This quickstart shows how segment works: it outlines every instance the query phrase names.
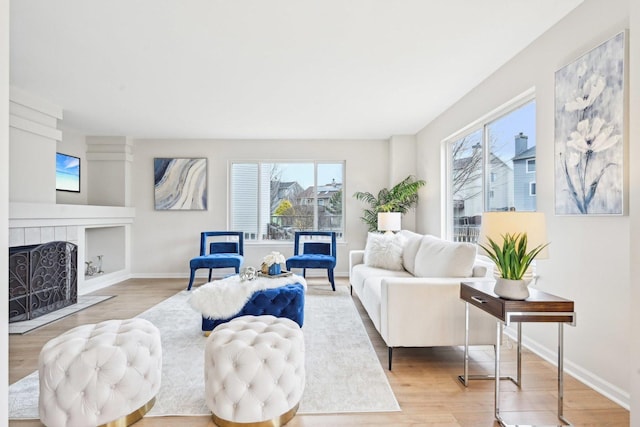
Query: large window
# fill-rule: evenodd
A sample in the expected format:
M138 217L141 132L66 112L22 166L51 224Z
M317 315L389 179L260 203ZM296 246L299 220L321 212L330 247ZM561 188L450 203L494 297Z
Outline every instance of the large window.
M479 232L482 212L515 210L520 211L536 211L535 167L536 149L535 118L535 101L532 94L477 123L447 141L447 234L451 240L476 242Z
M341 238L343 232L343 200L344 162L286 162L274 163L252 162L231 163L230 177L231 189L231 230L243 231L247 240L292 240L295 231L336 231Z

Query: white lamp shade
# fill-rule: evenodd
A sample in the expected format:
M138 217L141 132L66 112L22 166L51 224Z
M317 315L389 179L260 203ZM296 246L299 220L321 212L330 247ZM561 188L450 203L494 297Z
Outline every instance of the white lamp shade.
M401 230L401 212L380 212L377 217L378 223L378 231L397 231Z
M484 212L482 215L482 221L478 243L487 246L489 238L500 245L503 240L503 236L507 234L513 235L527 233L527 252L537 247L548 243L546 229L546 222L544 213L540 212L531 212L509 211L507 212ZM549 258L548 245L536 257L536 259L544 259Z

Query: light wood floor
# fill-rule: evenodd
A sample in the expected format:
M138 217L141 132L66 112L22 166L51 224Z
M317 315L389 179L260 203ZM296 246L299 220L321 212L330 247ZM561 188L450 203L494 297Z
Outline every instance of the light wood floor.
M402 411L391 413L336 414L320 415L298 415L286 426L367 426L378 425L401 426L497 426L493 416L494 393L492 381L473 381L467 389L456 378L463 370L463 348L401 348L394 350L393 371L387 371L387 349L357 299L353 297ZM36 370L39 351L48 340L75 326L115 318L133 317L186 287L186 280L168 279L132 279L98 291L94 294L118 296L107 301L22 336L9 336L9 378L11 384ZM556 368L525 349L523 356L523 385L520 390L508 381L501 382L501 413L509 423L544 424L556 424L557 398ZM629 412L566 374L564 414L575 426L629 426ZM157 417L142 419L135 427L164 426L204 427L214 425L209 417ZM473 373L489 374L493 368L492 347L479 347L471 351ZM502 347L503 373L509 374L515 371L515 349L506 340ZM10 421L9 426L43 426L39 421ZM310 286L330 286L326 280L309 279ZM348 287L348 280L343 278L336 284ZM550 326L553 334L556 329Z

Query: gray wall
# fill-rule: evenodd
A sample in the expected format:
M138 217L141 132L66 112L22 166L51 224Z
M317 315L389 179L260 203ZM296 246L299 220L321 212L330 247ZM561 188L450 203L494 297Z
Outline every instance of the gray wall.
M133 251L132 270L137 277L181 277L189 275L188 262L191 257L198 255L200 231L227 229L228 205L228 165L231 160L346 160L345 203L346 227L345 241L338 246L337 275L346 275L348 271L348 250L363 248L366 240L366 228L359 219L364 205L351 196L357 191L369 191L375 194L380 188L388 186L389 155L389 142L382 140L349 140L263 141L211 140L134 140L133 189L136 212L136 217L133 235ZM155 211L153 195L153 157L206 157L208 161L208 192L209 206L207 211ZM294 254L292 242L269 244L245 243L245 265L259 266L263 256L274 250L282 252L285 256Z
M630 167L630 189L629 193L630 203L630 252L631 256L630 271L630 277L635 278L640 277L640 185L640 168L636 166L640 164L640 27L640 2L636 0L630 0L631 9L630 18L630 76L634 76L630 86L629 104L630 110L629 142L630 146L629 152L630 164L634 167ZM631 426L640 427L640 310L633 308L629 319L627 319L631 326L630 340L632 344L631 360L632 362L629 376L631 384ZM635 303L640 302L640 287L635 279L631 286L631 294L628 300L629 305L633 307Z
M630 241L631 219L638 215L637 210L627 216L601 217L554 216L554 72L629 26L629 0L587 0L573 12L492 75L418 134L418 173L430 181L437 181L443 174L441 167L442 140L532 87L536 88L537 120L537 209L546 213L550 242L550 259L537 262L540 278L536 287L576 301L578 327L565 327L566 369L582 378L620 403L629 404L632 378L637 383L638 371L632 369L630 352L632 341L638 341L637 329L632 330L629 300L632 295ZM440 234L444 225L444 214L441 209L445 196L441 186L429 186L425 204L420 204L418 231ZM527 325L524 329L527 343L545 356L555 360L556 351L556 329L547 325ZM640 84L638 71L631 78L631 84ZM634 158L630 165L632 169L640 164L640 159ZM634 228L636 241L640 236L640 231ZM637 260L637 250L633 256Z
M0 147L0 274L4 277L8 277L8 216L9 194L9 82L9 0L0 0L0 101ZM8 388L4 385L8 384L8 317L3 315L0 324L0 348L6 349L0 351L0 402L0 417L8 413ZM0 298L0 313L8 313L8 298Z

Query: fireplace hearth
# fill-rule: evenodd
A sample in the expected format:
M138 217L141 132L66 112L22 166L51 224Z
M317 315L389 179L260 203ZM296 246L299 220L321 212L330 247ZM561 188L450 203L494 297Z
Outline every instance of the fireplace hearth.
M42 244L9 248L9 323L32 319L67 306L77 303L77 246L69 242L55 241Z

